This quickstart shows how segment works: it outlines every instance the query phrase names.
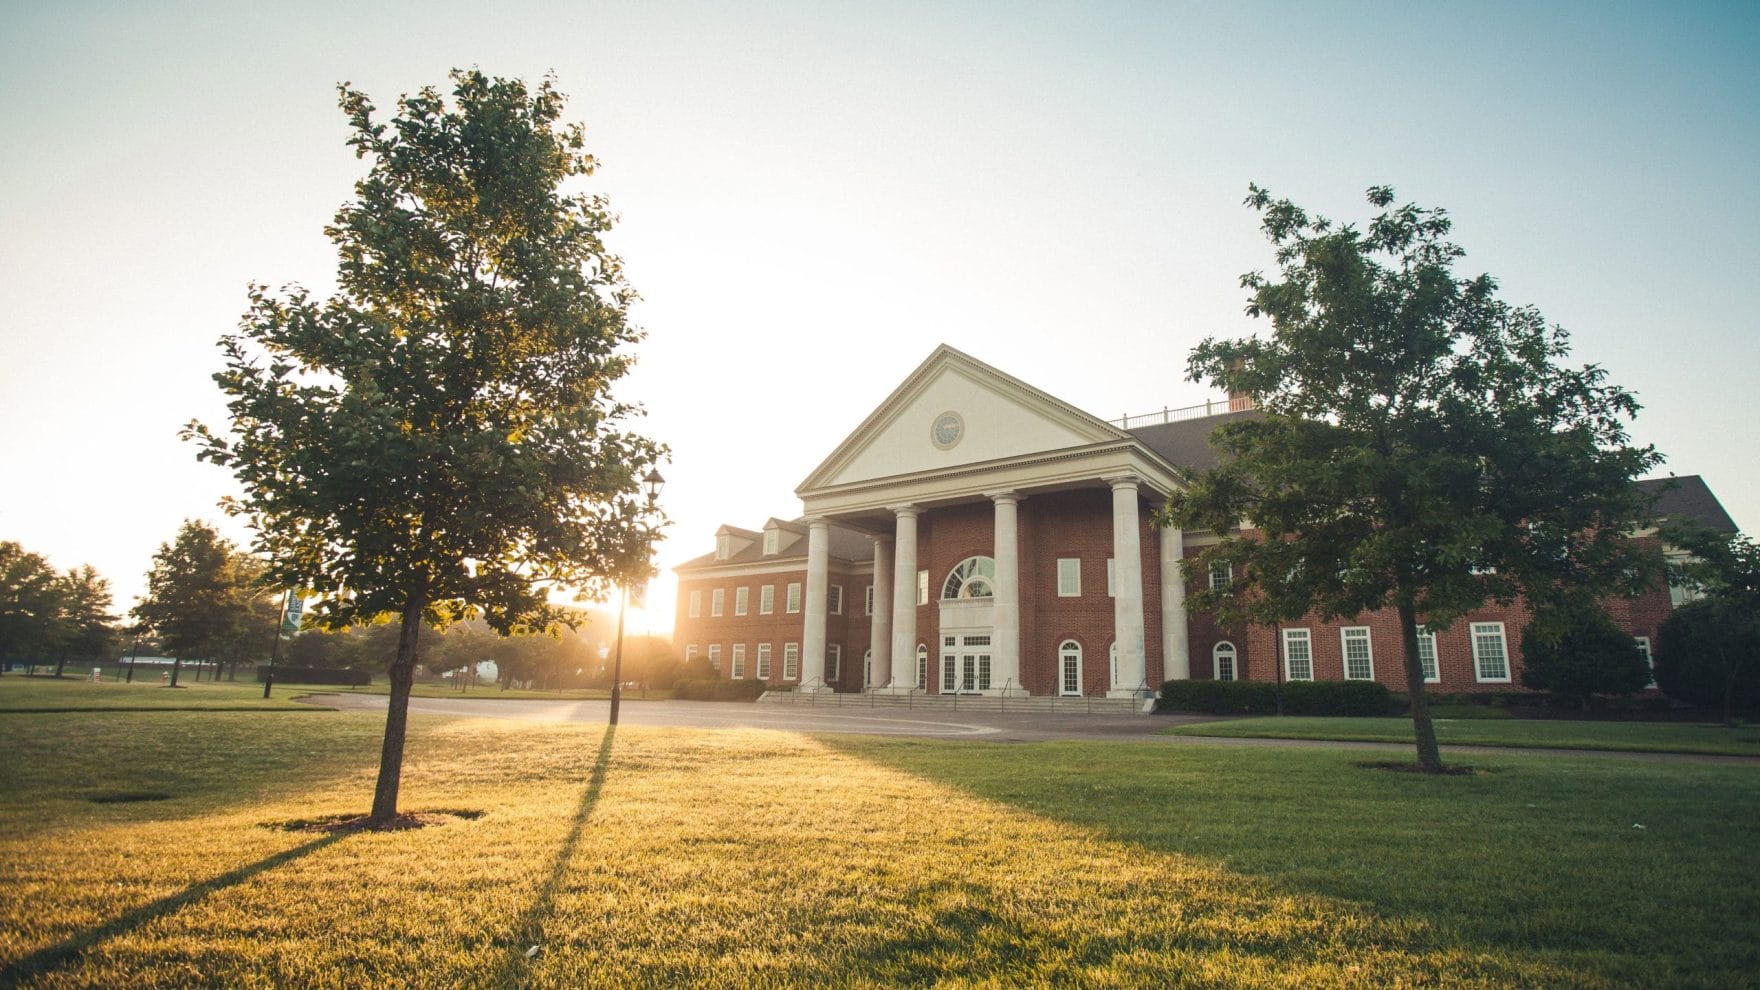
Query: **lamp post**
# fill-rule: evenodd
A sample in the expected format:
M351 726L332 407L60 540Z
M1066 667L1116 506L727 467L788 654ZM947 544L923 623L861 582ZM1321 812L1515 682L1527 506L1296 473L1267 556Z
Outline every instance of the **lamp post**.
M618 725L621 696L621 663L628 593L627 582L619 587L619 605L615 656L613 662L613 679L610 702L609 725ZM655 467L642 480L646 494L648 511L652 510L666 481Z

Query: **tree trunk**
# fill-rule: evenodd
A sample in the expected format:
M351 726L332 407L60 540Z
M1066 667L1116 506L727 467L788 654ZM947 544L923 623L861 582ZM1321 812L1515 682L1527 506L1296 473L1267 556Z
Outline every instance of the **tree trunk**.
M389 672L390 690L386 728L382 747L381 760L369 821L375 824L386 823L396 817L407 722L407 712L412 683L425 596L420 593L413 595L403 611L397 654Z
M174 657L174 664L171 675L169 686L174 688L178 686L178 682L181 665L181 657Z
M1426 773L1440 773L1444 769L1429 712L1423 673L1418 651L1415 608L1410 594L1399 595L1398 604L1407 688L1416 743L1418 763Z
M59 678L63 677L66 660L65 656L58 657L54 677Z

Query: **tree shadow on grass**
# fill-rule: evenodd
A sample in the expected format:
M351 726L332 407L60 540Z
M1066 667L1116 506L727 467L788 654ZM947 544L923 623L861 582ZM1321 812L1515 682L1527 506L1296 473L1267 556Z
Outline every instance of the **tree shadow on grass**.
M588 782L573 819L570 831L556 851L550 874L539 888L531 903L515 922L511 944L489 986L514 986L523 984L535 953L528 955L531 948L545 946L543 925L553 912L555 896L602 790L610 762L616 726L608 724L603 735Z
M16 986L27 978L72 964L88 950L99 943L142 926L197 902L209 895L234 886L260 874L311 854L345 837L343 833L332 833L241 867L129 911L115 919L23 957L0 970L0 986Z

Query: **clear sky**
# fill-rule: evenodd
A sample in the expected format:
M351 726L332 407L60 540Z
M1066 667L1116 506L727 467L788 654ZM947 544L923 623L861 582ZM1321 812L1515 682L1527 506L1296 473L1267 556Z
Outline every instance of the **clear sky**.
M1510 301L1533 304L1574 334L1576 361L1601 363L1646 405L1633 434L1668 455L1665 471L1703 475L1746 531L1760 521L1760 4L1061 3L288 3L19 3L0 3L0 452L0 533L66 568L89 561L113 581L122 609L142 590L151 555L186 516L213 519L242 543L247 534L214 506L231 482L175 438L191 417L222 424L215 342L242 314L249 281L330 289L335 255L320 232L359 174L333 87L347 79L384 107L461 65L530 80L554 71L604 168L594 182L623 217L613 241L644 300L636 315L650 335L623 394L648 406L647 429L674 450L663 501L676 524L660 558L664 567L711 550L715 527L799 513L793 489L938 343L946 342L1104 418L1207 399L1183 374L1187 351L1204 336L1250 333L1237 277L1271 261L1243 195L1250 180L1337 219L1365 218L1364 187L1387 182L1403 199L1450 209L1468 273L1493 272ZM669 589L659 586L653 627L670 625Z

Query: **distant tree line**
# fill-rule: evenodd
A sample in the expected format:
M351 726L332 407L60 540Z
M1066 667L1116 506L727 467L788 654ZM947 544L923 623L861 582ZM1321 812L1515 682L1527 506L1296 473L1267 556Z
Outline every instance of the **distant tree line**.
M59 573L41 555L26 550L18 542L0 541L0 663L25 666L34 672L36 666L53 664L56 676L61 676L67 663L89 663L115 657L120 640L109 583L88 564Z

